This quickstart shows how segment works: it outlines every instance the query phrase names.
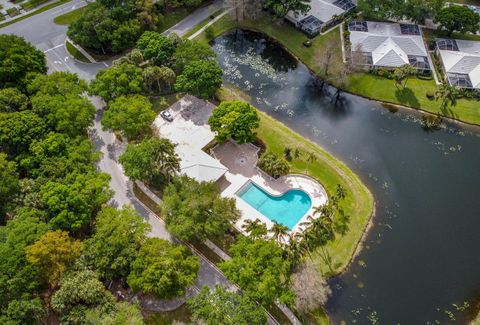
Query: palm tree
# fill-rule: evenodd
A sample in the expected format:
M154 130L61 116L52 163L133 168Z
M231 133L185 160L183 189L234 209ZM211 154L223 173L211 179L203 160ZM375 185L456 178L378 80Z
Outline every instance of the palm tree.
M460 94L458 87L455 87L448 84L441 84L440 86L435 93L435 97L437 101L441 99L441 103L440 108L442 109L446 108L449 104L453 107L457 105L457 100Z
M159 174L163 176L169 182L176 174L180 169L180 160L178 156L175 152L175 147L171 142L167 141L162 141L162 138L156 145L152 153L155 157L155 163L154 168L155 174Z
M337 184L336 191L336 195L339 200L341 200L345 199L346 195L347 195L347 191L346 190L341 184Z
M254 240L256 239L263 238L267 233L267 228L265 224L266 223L263 223L258 219L253 220L249 219L242 224L242 229L249 234L249 237Z
M273 234L274 239L281 245L285 245L286 243L286 239L288 235L289 228L285 226L274 221L274 224L270 230Z

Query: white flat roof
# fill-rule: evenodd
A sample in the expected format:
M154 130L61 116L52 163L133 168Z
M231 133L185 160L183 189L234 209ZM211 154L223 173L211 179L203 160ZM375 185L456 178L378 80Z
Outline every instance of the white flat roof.
M199 181L216 181L223 176L228 169L218 161L202 150L208 144L214 139L215 135L210 129L208 123L208 119L212 113L214 105L210 103L189 95L186 95L168 109L173 117L173 122L168 122L158 115L153 124L159 137L168 139L177 145L176 151L180 158L180 172Z
M468 75L473 88L480 89L480 42L476 41L460 40L456 39L452 40L440 39L436 43L443 41L451 42L451 41L455 42L458 48L458 51L454 50L445 50L439 49L439 51L445 70L447 74L453 74Z
M396 23L367 22L368 31L350 31L350 39L353 51L359 51L372 54L373 65L388 67L397 67L410 63L408 56L424 57L428 56L427 51L422 36L418 35L402 34L400 24Z

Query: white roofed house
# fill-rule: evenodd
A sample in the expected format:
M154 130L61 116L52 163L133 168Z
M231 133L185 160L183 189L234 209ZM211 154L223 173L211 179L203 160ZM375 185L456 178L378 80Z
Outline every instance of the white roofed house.
M287 13L286 18L289 21L309 35L316 35L321 31L322 27L328 25L335 17L339 17L356 7L356 0L311 0L309 4L311 9L305 14L296 14L291 11Z
M430 71L431 68L427 50L422 37L421 29L417 25L393 23L374 22L366 21L352 21L348 26L350 37L352 57L356 54L363 58L361 63L372 67L392 69L408 64L424 72Z
M453 86L469 89L480 89L480 41L472 41L452 39L438 39L436 42L436 48L442 63L448 83Z

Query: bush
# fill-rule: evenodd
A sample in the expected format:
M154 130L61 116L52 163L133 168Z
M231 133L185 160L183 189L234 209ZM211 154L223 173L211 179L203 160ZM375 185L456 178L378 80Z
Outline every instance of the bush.
M17 7L13 7L6 10L7 14L8 13L10 17L12 17L16 16L20 14L20 12Z
M209 40L213 39L214 35L214 31L212 27L213 26L208 26L205 30L205 35L208 40Z
M312 41L310 40L305 40L302 44L306 47L308 48L312 46Z
M434 100L435 98L435 93L432 91L427 91L426 93L426 97L430 100Z

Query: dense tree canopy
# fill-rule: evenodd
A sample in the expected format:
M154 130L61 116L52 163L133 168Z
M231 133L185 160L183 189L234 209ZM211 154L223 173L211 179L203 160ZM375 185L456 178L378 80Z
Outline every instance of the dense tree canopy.
M196 61L193 61L186 64L183 72L177 78L175 88L179 91L188 92L195 96L206 98L212 97L222 84L222 76L223 72L215 61L209 61L200 60Z
M212 48L210 46L191 40L186 39L179 42L173 55L175 59L172 65L172 69L178 74L182 73L186 64L190 62L197 61L215 61L216 55Z
M28 97L17 89L15 88L6 88L0 90L0 112L8 112L6 113L20 111L27 109L29 102Z
M150 60L157 65L161 66L167 64L169 60L171 60L173 55L175 51L175 44L173 39L167 36L162 35L158 33L150 31L145 31L142 35L137 42L137 48L142 52L143 56L146 60Z
M298 14L304 14L310 10L310 0L266 0L264 6L268 9L272 11L277 17L281 18L285 17L288 12L291 11Z
M221 263L220 267L227 277L242 288L243 292L252 299L257 301L265 305L272 305L278 298L282 301L291 301L292 295L288 288L290 265L288 261L283 258L283 252L279 245L273 240L255 239L255 240L245 237L241 237L230 249L230 255L232 259Z
M144 90L144 83L142 75L142 70L133 64L125 63L119 65L115 65L106 70L100 70L97 74L95 79L90 83L90 90L92 94L99 95L107 102L123 95L138 94Z
M46 126L43 120L36 114L31 111L20 111L22 112L6 113L0 113L0 148L7 153L11 155L20 154L28 149L33 140L42 138L46 132Z
M8 161L6 154L0 152L0 221L2 220L6 212L11 208L13 199L20 189L19 178L17 171L15 162Z
M467 7L456 5L453 5L442 8L435 17L435 22L439 24L439 28L447 31L449 36L451 36L453 32L458 32L464 34L468 32L474 33L478 32L480 20L480 15Z
M444 6L445 0L358 0L358 10L362 12L368 19L387 20L396 20L409 19L416 23L424 24L426 18L434 17L438 12Z
M0 227L0 317L1 323L6 323L6 320L13 320L18 321L18 324L27 324L38 323L28 321L31 317L29 310L36 310L44 308L42 303L36 297L43 289L41 275L36 267L27 262L25 251L26 247L36 242L47 230L47 225L34 216L27 216L17 215L14 219L7 222L6 226ZM10 314L19 306L23 306L24 318L16 312L14 316ZM43 319L44 313L39 312L37 316Z
M128 284L136 291L141 291L145 293L153 294L159 298L166 299L181 295L185 293L185 288L193 284L195 280L199 266L198 258L193 256L189 250L184 246L178 245L174 245L165 240L154 238L148 238L140 249L137 257L132 264L132 270L127 280Z
M109 280L119 278L126 278L130 271L130 265L135 259L142 243L146 241L146 234L150 230L150 226L134 211L132 207L125 207L121 210L105 207L100 212L97 216L94 235L85 242L85 250L84 255L88 264L98 271L102 278Z
M247 103L239 101L225 101L220 104L213 112L208 122L212 131L216 132L216 138L219 143L223 143L231 138L240 144L253 141L255 137L254 131L259 125L259 118L256 110L254 107Z
M24 89L26 83L25 79L29 73L46 73L47 69L46 65L46 61L44 53L38 50L19 36L2 34L0 36L0 48L2 49L0 52L0 88L12 87L16 87L20 89Z
M140 95L120 96L109 103L108 108L104 114L102 121L103 126L119 132L129 140L132 140L137 138L143 134L149 133L150 127L156 116L156 115L152 108L153 106L148 98Z
M67 232L57 230L47 232L43 235L34 243L25 248L27 260L38 269L45 278L51 287L55 287L58 283L62 275L73 262L81 255L82 249L82 244L80 241L72 239Z
M188 300L187 304L193 315L193 318L208 325L215 325L219 324L228 325L239 325L262 324L266 324L267 319L265 311L257 306L257 304L245 296L235 292L228 291L223 287L217 285L214 289L204 286L197 295Z
M230 198L224 198L220 196L220 190L217 184L210 182L199 182L186 176L177 177L177 178L165 188L163 198L162 211L168 230L177 237L185 241L198 240L204 240L210 237L225 233L240 216L240 214L236 207L234 199Z
M104 313L110 312L114 307L115 300L112 294L106 290L103 284L99 281L95 272L84 269L85 270L72 271L68 272L61 280L59 290L53 294L51 302L52 308L60 317L60 319L66 323L81 324L85 324L86 314L88 308L99 308Z
M129 144L124 153L120 156L119 160L123 166L126 175L133 180L152 181L160 179L159 181L168 181L180 170L179 158L175 151L175 145L167 139L160 139L156 137L143 140L138 144Z
M126 302L116 302L113 306L108 312L104 310L103 306L99 306L94 309L90 309L85 312L85 323L88 325L99 325L97 324L106 325L144 325L143 317L140 310L140 305Z

